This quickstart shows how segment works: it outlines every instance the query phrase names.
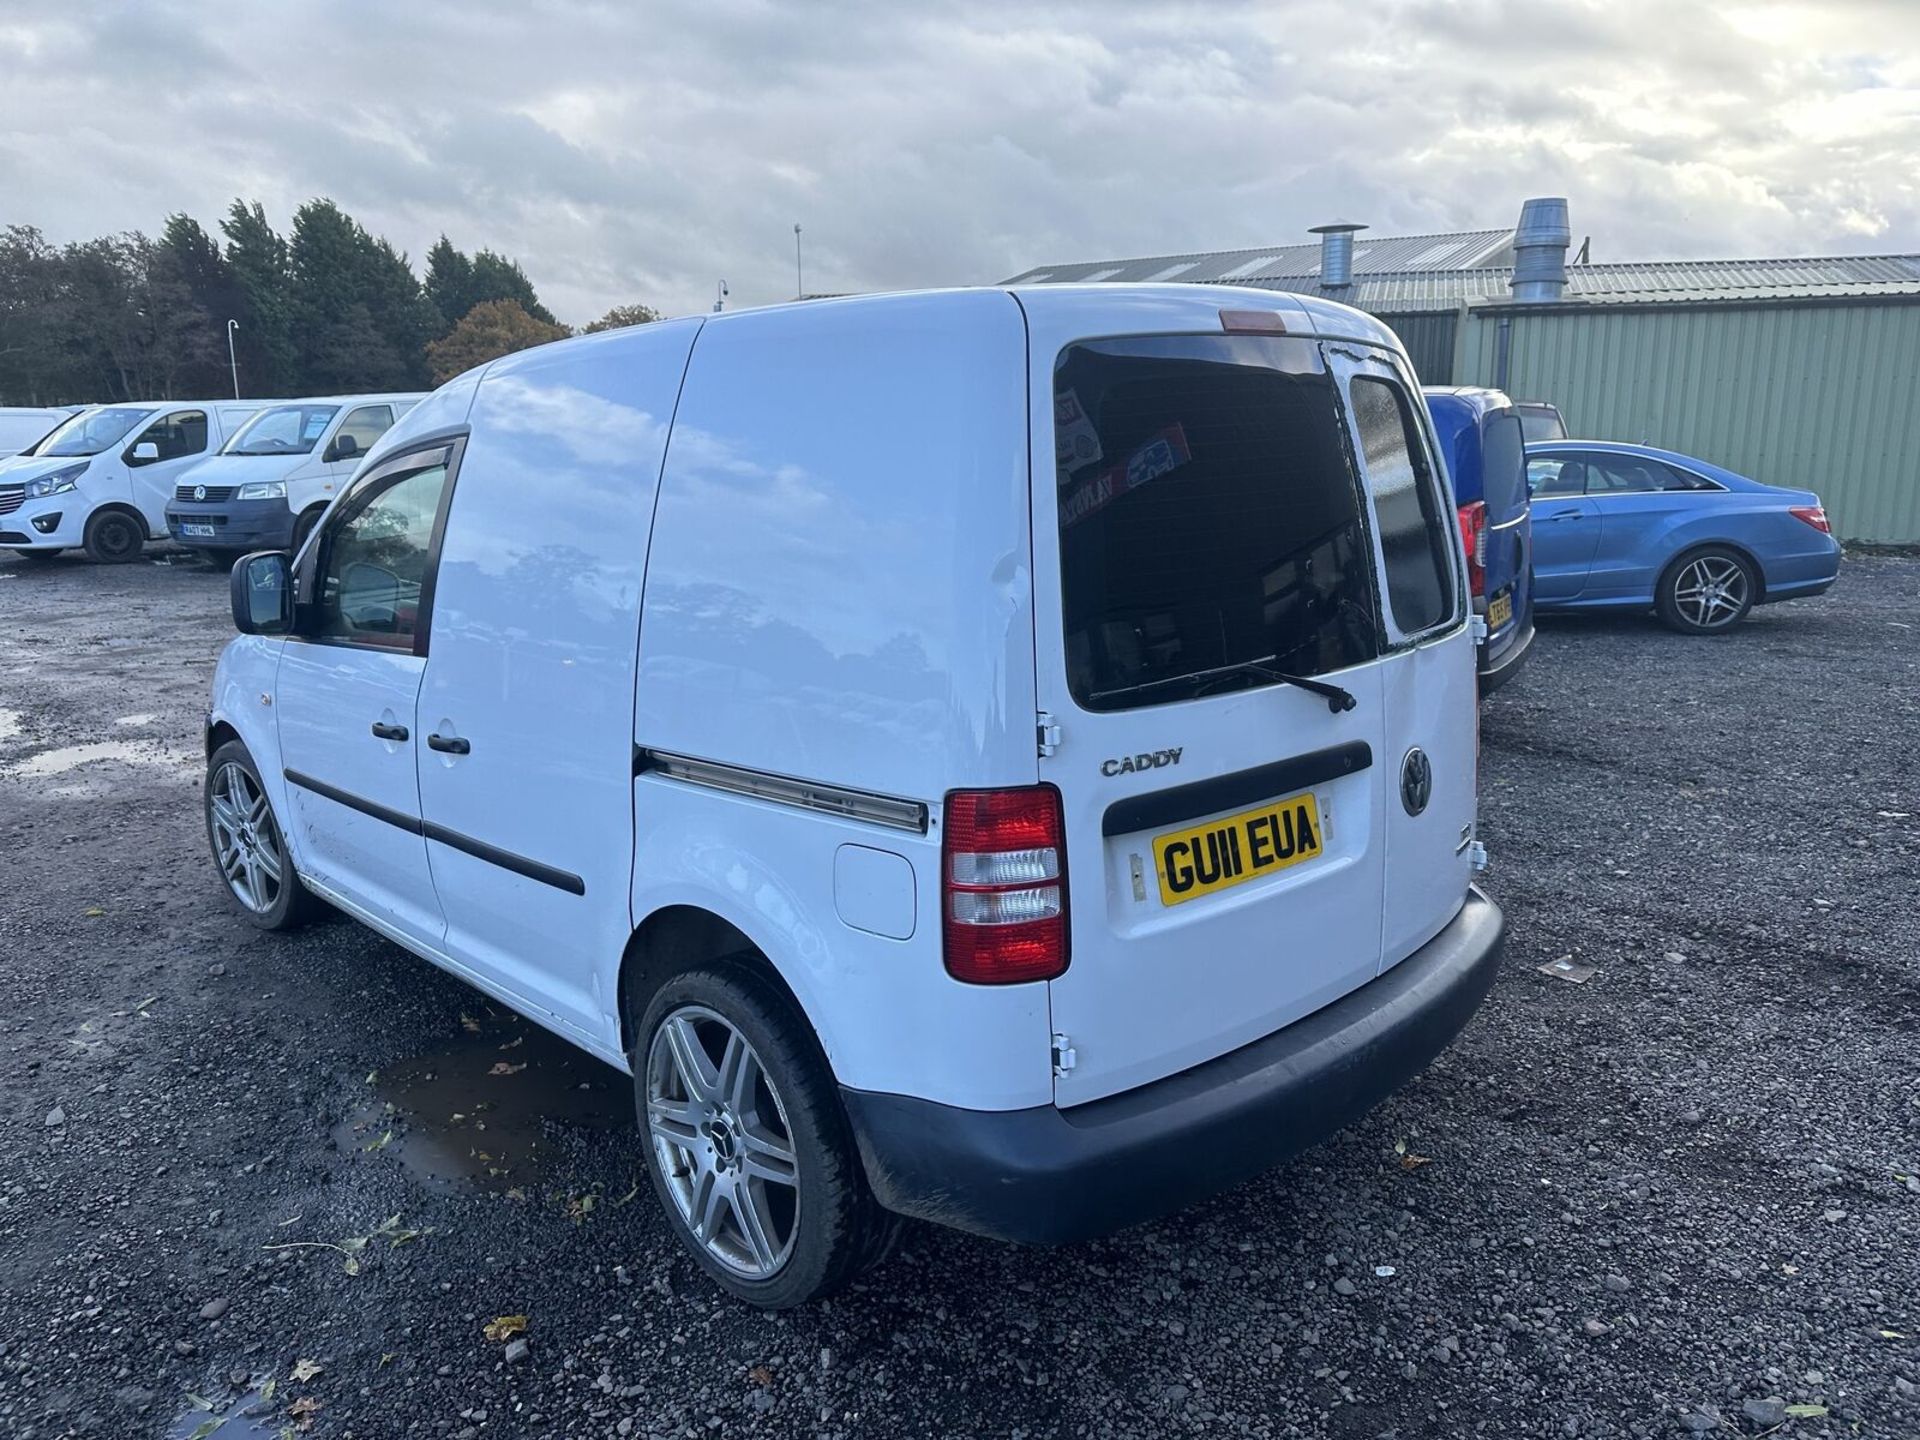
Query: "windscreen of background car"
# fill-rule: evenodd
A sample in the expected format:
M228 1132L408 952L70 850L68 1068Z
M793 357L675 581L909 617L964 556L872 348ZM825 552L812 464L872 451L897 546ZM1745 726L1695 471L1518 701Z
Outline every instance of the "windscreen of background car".
M1258 674L1132 689L1250 660L1309 677L1373 659L1380 653L1379 623L1362 505L1331 379L1311 341L1255 336L1159 336L1083 342L1064 349L1055 371L1057 490L1068 678L1075 700L1089 710L1119 710L1274 683Z
M277 407L261 412L235 434L224 450L224 454L248 456L291 455L311 452L340 407L332 405L296 406Z
M45 457L79 457L99 454L116 444L152 412L150 407L110 407L80 413L61 425L35 447L35 455Z

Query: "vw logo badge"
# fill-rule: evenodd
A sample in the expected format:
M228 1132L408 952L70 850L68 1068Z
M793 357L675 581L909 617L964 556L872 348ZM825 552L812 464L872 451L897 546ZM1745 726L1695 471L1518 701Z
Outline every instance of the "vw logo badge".
M199 484L194 487L193 496L196 501L204 501L208 495L205 484Z
M1432 790L1432 770L1429 758L1421 748L1415 747L1408 751L1403 761L1401 773L1401 796L1404 809L1411 816L1418 816L1424 811L1430 801Z

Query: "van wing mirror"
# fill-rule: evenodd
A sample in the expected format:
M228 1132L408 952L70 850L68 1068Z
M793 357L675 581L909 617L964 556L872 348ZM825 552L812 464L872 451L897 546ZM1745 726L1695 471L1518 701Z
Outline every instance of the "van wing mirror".
M139 441L133 447L129 458L135 463L150 463L158 461L160 457L159 447L155 441Z
M230 596L233 619L237 630L244 634L280 635L290 632L293 617L292 584L289 556L283 551L261 551L247 554L235 562L230 573Z
M331 443L326 460L331 461L353 458L359 455L360 449L356 437L350 434L339 434Z

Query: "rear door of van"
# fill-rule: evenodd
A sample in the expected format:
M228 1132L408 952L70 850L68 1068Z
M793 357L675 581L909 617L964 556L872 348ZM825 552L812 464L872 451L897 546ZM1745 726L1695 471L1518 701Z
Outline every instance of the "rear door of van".
M1025 293L1032 348L1036 690L1043 715L1041 778L1062 792L1071 908L1070 968L1051 984L1052 1023L1063 1050L1055 1100L1066 1107L1161 1078L1272 1033L1360 987L1446 924L1466 894L1465 854L1455 855L1462 804L1471 822L1474 676L1451 506L1431 459L1418 392L1390 351L1314 339L1304 310L1275 302L1291 333L1225 333L1214 309L1172 305L1101 315L1069 296ZM1402 770L1410 750L1441 752L1421 776L1420 816L1402 806ZM1342 692L1332 697L1283 677L1288 674Z

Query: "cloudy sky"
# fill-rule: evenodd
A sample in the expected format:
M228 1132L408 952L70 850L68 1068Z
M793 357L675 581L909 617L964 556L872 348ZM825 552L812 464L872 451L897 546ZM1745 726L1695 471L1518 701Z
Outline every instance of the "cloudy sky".
M58 242L133 227L153 232L178 208L212 225L235 194L259 199L282 228L301 199L325 193L420 261L437 234L520 258L552 309L575 324L632 299L678 313L708 308L722 276L739 306L792 296L794 223L801 223L809 292L991 282L1042 263L1287 242L1329 217L1368 221L1382 235L1509 225L1527 195L1564 194L1595 259L1920 250L1920 0L1830 0L1807 4L1587 0L972 0L605 0L258 1L224 5L208 0L0 0L0 223L33 223Z

